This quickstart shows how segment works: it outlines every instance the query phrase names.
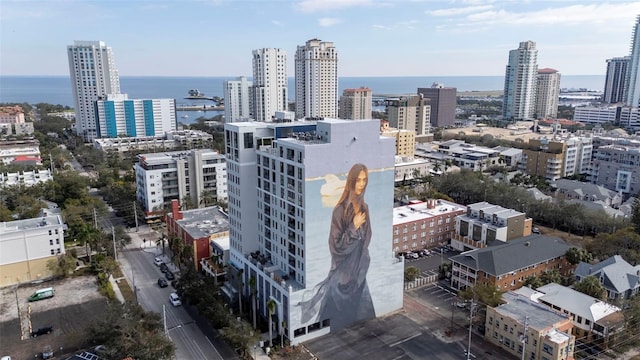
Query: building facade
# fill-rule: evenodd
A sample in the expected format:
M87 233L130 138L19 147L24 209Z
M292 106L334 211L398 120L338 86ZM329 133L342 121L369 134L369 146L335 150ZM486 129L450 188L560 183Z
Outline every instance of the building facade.
M65 254L64 239L66 227L60 215L55 215L0 223L0 275L0 286L6 286L44 279L53 275L46 265L49 261Z
M235 122L240 120L253 118L252 110L253 106L253 81L248 81L246 77L242 76L235 79L237 80L230 80L224 81L224 100L225 122Z
M111 47L107 47L103 41L74 41L73 45L67 46L68 61L76 115L75 130L77 134L83 138L85 142L89 142L98 137L98 123L94 109L94 101L109 94L120 94L119 76Z
M429 122L431 127L449 127L455 125L457 98L457 89L452 87L448 87L436 82L429 88L418 88L417 93L422 96L425 101L430 107Z
M336 118L338 114L338 52L333 43L311 38L302 46L298 46L295 57L295 111L297 119L306 118Z
M634 132L640 130L640 108L636 107L622 106L579 106L575 108L574 115L574 120L586 124L604 124L608 123L617 126L621 127L629 131Z
M532 41L520 42L518 49L510 50L508 63L506 67L504 92L503 101L503 119L508 121L533 119L535 111L535 101L538 69L537 62L537 54L536 43Z
M626 88L626 105L633 107L640 107L640 15L638 15L634 26L631 43L630 61L625 88Z
M25 116L24 111L22 107L17 105L15 106L0 106L0 124L21 124L25 123Z
M637 194L640 189L640 147L629 144L625 145L619 144L612 144L598 147L594 152L589 175L590 182L604 187L608 189L628 195Z
M550 118L554 119L557 118L558 104L560 89L561 74L557 70L549 68L538 69L536 91L536 118Z
M381 130L381 136L391 137L395 139L396 151L396 155L399 156L413 158L415 153L415 131L409 130L390 128L388 121L382 121Z
M403 262L393 256L389 248L392 242L393 224L389 214L393 207L393 183L394 145L392 139L380 136L379 120L348 121L335 119L325 119L320 121L302 121L290 123L234 123L225 125L225 142L229 173L230 269L241 274L241 286L228 283L223 291L230 299L239 292L244 300L250 298L249 280L254 278L259 300L257 306L260 316L267 317L266 302L272 299L276 304L275 334L281 332L294 344L343 329L357 321L384 315L402 307ZM351 190L362 200L357 211L344 202ZM336 274L346 286L342 295L347 302L337 299ZM359 291L367 286L368 297Z
M549 138L545 136L537 139L530 139L527 147L523 149L523 161L521 170L530 175L543 177L551 181L576 174L589 174L593 150L592 138L589 136L583 136L555 137Z
M427 101L421 95L410 95L397 98L387 98L385 101L387 115L390 127L399 129L415 131L416 136L424 135L430 133L430 114L431 108Z
M225 202L227 198L227 173L225 157L216 151L208 149L200 150L193 150L143 154L138 155L138 161L134 167L136 175L136 199L145 211L147 218L155 217L164 208L170 205L171 200L177 199L187 208L203 207L216 200Z
M372 93L371 89L364 87L359 88L353 88L344 90L339 102L339 118L342 119L358 120L363 119L372 119Z
M128 99L127 94L111 94L99 99L94 102L94 110L97 122L96 135L97 138L114 138L122 136L131 137L141 137L163 135L168 132L176 130L177 126L175 99Z
M285 50L273 48L263 48L252 51L253 79L253 118L257 121L272 121L276 112L288 110L288 88L287 65L287 55Z
M625 82L627 77L630 61L630 56L620 57L606 59L607 65L603 97L603 102L612 104L619 103L624 103L626 100L626 93Z

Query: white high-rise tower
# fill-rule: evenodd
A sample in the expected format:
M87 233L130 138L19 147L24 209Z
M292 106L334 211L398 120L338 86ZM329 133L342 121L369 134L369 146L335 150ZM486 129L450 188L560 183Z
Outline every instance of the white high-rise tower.
M224 97L225 123L235 122L245 119L253 118L252 110L253 100L253 93L252 82L248 81L246 77L242 76L232 80L228 80L224 82Z
M640 15L638 15L636 19L632 39L629 68L627 78L628 79L626 88L627 92L626 104L635 107L640 107Z
M110 94L120 94L119 75L115 65L112 49L100 41L74 41L74 45L67 46L71 85L73 92L76 117L75 130L87 143L98 137L97 122L94 111L94 102L100 98Z
M557 70L549 68L538 69L536 104L536 115L538 119L549 118L555 119L557 117L561 75Z
M332 42L327 42L316 39L311 39L303 46L298 46L295 57L295 97L296 105L295 110L297 118L314 117L327 117L334 118L338 117L338 53Z
M535 111L535 104L537 77L537 54L536 43L532 41L520 42L518 49L510 50L508 64L506 67L504 92L503 109L503 120L515 120L532 119Z
M284 50L273 48L254 49L252 53L253 57L253 118L257 121L271 121L277 111L286 111L288 100L288 81L286 67L286 53Z

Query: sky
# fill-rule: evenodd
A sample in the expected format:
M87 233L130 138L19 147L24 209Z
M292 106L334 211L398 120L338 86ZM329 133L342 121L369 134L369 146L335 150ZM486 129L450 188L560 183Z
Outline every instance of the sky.
M549 67L567 75L605 75L607 58L629 55L633 28L640 11L640 1L510 0L178 0L1 0L0 5L0 75L69 75L66 48L76 40L102 41L112 48L120 76L251 76L251 51L260 48L280 48L287 52L288 76L293 76L295 48L314 38L333 42L338 52L338 76L504 76L509 50L516 49L521 41L531 40L537 43L539 68Z

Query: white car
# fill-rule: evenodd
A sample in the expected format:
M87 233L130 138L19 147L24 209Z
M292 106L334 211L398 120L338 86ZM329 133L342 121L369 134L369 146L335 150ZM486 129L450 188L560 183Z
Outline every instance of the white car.
M171 303L174 307L181 306L181 301L177 293L174 292L169 295L170 301Z
M162 258L158 257L155 257L154 259L154 263L156 266L160 266L163 262Z
M406 255L407 258L412 259L418 259L419 257L420 256L416 253L412 252L408 252Z

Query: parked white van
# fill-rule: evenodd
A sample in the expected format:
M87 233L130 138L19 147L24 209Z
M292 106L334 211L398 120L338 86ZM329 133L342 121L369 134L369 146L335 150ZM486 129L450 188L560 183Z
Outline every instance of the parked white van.
M28 301L31 302L40 300L53 297L54 295L54 289L51 287L47 288L45 288L37 290L37 291L30 296L29 295Z

